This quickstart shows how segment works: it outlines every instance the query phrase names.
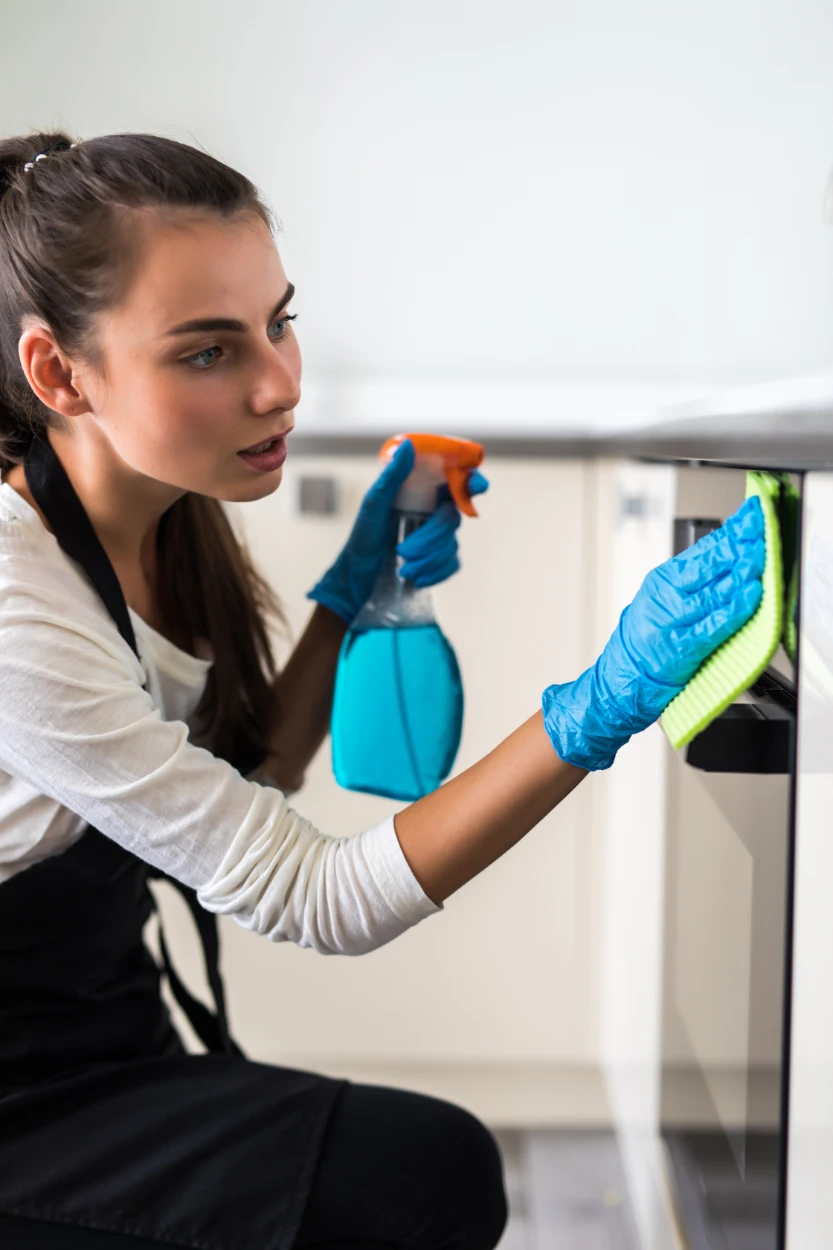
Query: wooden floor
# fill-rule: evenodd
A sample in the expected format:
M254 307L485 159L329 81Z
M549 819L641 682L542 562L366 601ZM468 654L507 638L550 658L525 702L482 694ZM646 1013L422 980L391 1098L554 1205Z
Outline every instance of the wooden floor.
M510 1216L499 1250L639 1250L631 1213L628 1206L619 1156L614 1136L606 1131L545 1130L518 1132L501 1131L496 1133L503 1155Z

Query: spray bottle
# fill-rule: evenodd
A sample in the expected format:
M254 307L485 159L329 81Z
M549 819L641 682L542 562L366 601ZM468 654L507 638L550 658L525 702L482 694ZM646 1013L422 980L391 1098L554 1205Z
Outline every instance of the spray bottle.
M469 477L483 460L484 450L479 444L458 438L426 434L406 434L389 439L380 450L380 460L387 463L405 438L412 442L416 455L414 467L395 501L395 539L371 595L342 643L336 679L331 728L334 775L342 787L403 800L415 800L436 789L450 772L459 747L463 714L463 689L456 656L435 618L430 590L418 588L398 577L396 547L436 510L438 486L446 482L453 500L464 515L478 515L466 490Z

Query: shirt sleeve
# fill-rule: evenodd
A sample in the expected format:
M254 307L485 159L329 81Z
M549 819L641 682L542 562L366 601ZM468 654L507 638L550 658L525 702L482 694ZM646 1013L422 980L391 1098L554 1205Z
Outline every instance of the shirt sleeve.
M197 890L202 905L276 941L288 940L324 953L360 954L382 945L439 908L425 895L404 857L391 818L378 827L343 839L324 834L294 811L278 788L245 778L229 764L190 742L183 721L165 721L142 684L144 677L138 660L119 636L79 621L53 617L48 609L19 611L0 601L0 767L59 802L128 851Z

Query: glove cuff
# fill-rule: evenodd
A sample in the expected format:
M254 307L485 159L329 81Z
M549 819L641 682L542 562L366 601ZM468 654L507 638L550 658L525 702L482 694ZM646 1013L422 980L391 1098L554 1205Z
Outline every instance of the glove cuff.
M543 692L542 701L545 728L556 752L564 762L589 771L607 770L613 763L619 748L629 741L632 730L608 719L606 701L598 683L595 665L570 683L552 685Z
M346 597L338 591L338 589L328 585L325 577L319 582L307 593L306 598L325 607L340 617L349 628L357 614L353 604L349 603Z

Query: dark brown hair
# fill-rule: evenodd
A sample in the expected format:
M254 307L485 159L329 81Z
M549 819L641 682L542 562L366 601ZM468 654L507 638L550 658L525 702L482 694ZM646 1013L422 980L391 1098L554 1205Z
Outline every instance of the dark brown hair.
M122 297L133 273L129 209L204 210L228 218L251 213L272 227L271 215L249 179L196 148L165 138L141 134L103 136L72 146L67 135L39 133L0 141L0 471L22 462L31 440L60 418L42 405L29 386L17 355L23 320L30 315L48 324L66 354L95 362L95 317ZM272 683L276 674L267 617L282 619L279 603L236 537L220 501L189 492L164 513L158 528L158 597L162 618L184 638L209 640L215 660L195 717L195 735L244 772L262 762L276 713ZM50 154L26 172L24 166L45 150Z

